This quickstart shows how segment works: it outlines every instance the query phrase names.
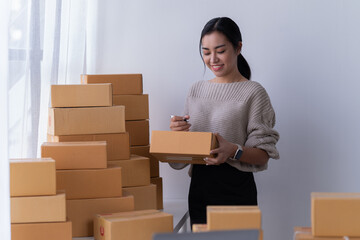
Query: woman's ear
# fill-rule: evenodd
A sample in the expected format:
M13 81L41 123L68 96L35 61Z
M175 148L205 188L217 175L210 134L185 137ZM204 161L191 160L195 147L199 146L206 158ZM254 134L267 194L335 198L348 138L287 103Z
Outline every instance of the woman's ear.
M241 53L242 43L240 40L236 51L237 55L239 55Z

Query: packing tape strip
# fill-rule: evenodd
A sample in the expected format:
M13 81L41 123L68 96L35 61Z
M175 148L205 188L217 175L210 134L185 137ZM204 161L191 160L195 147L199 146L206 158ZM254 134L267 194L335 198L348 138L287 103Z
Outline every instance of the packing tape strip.
M351 239L347 236L342 237L345 239L343 240L349 240Z

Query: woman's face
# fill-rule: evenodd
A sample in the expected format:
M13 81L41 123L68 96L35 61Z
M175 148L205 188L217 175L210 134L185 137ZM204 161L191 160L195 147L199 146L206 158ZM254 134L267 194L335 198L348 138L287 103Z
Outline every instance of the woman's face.
M217 31L211 33L206 35L202 39L202 48L203 58L205 63L210 70L214 73L216 77L225 77L237 71L238 71L237 64L237 57L240 53L241 47L241 42L239 42L239 47L235 50L233 46L227 39L224 34Z

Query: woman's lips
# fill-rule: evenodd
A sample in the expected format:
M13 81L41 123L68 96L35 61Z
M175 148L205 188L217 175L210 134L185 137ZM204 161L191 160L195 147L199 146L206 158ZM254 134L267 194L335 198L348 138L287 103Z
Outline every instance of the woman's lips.
M222 69L224 65L212 65L211 67L213 71L217 72L218 71L222 70Z

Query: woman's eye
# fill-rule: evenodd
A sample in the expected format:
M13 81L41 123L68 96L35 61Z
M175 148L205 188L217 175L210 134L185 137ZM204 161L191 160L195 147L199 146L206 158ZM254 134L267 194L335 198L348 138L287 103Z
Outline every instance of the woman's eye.
M208 52L204 52L203 55L207 55L206 56L211 54Z
M221 51L217 52L220 54L221 54L225 52L225 50Z

